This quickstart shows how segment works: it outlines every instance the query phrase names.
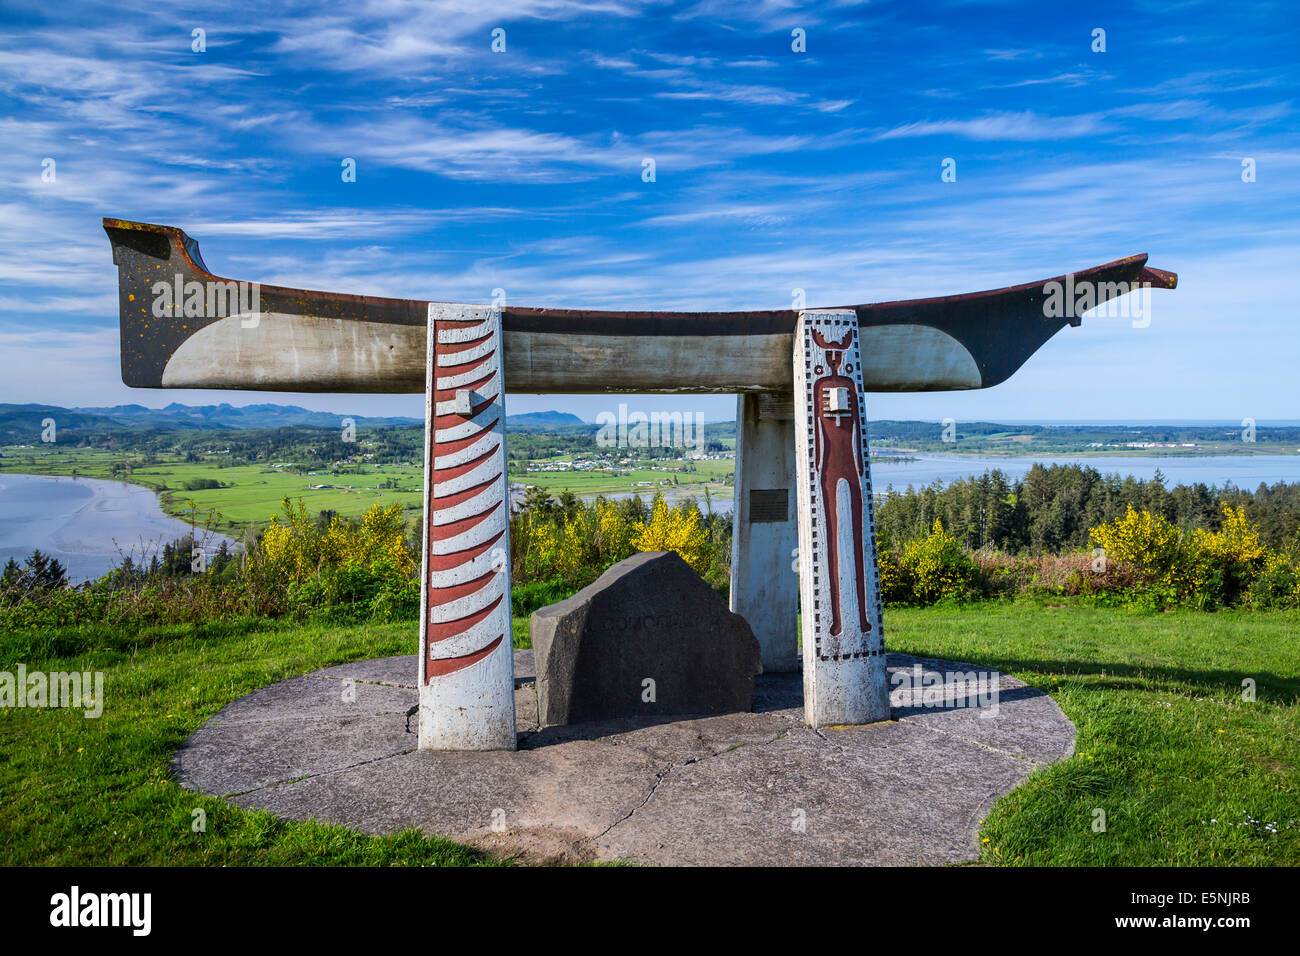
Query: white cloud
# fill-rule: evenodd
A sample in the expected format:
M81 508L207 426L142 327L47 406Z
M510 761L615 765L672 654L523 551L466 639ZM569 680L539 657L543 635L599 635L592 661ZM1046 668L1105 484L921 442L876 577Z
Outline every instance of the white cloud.
M1068 139L1100 134L1106 131L1102 114L1087 114L1071 116L1046 116L1027 110L1015 113L998 113L970 119L949 119L934 121L920 121L904 124L877 134L875 140L885 140L931 136L945 136L984 141L994 140L1023 141Z

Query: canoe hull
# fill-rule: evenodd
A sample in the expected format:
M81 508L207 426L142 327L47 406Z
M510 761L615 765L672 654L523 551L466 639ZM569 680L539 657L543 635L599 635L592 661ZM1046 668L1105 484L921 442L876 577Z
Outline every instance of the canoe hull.
M119 273L123 382L133 387L235 389L310 392L423 392L425 384L428 302L256 286L256 310L213 308L212 288L237 285L206 270L193 239L174 227L105 219ZM717 313L662 313L518 308L502 307L506 388L511 391L530 393L747 393L791 390L794 310ZM984 389L1005 380L1056 332L1079 319L1045 315L1046 286L1051 280L973 294L845 307L858 312L865 388L873 392ZM1143 254L1073 274L1072 282L1117 288L1151 285L1174 288L1175 275L1146 267ZM195 307L187 316L180 300L191 288L207 288L206 310ZM160 295L175 303L174 315L159 307Z

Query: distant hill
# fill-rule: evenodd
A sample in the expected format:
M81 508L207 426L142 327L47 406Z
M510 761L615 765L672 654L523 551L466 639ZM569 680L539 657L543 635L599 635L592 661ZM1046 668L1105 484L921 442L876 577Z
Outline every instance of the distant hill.
M1238 423L1189 423L1005 424L977 421L953 423L953 434L945 436L944 422L873 420L868 427L873 453L887 453L892 449L921 452L1011 455L1040 455L1074 453L1256 453L1295 453L1300 447L1300 427ZM239 407L227 403L199 406L172 403L158 410L137 404L72 408L38 404L0 404L0 444L21 445L40 443L47 418L54 420L59 442L123 442L136 446L153 434L186 431L237 432L297 428L337 430L348 417L357 427L423 429L423 417L371 417L310 410L299 406L264 403ZM570 413L553 410L507 415L506 427L516 434L550 434L567 439L598 432L599 426ZM735 437L735 421L708 423L709 438L722 441Z
M352 418L356 424L376 425L421 424L422 419L410 417L370 417L309 410L298 406L265 403L239 407L227 403L203 406L190 406L179 403L172 403L161 409L152 409L136 404L96 408L75 408L70 411L102 416L126 424L138 424L153 427L163 424L175 424L187 427L250 428L280 427L295 425L338 427L344 418Z
M547 427L586 424L582 419L574 414L552 410L550 411L527 413L507 416L506 421L508 427Z
M35 404L0 404L0 443L25 444L39 441L45 419L52 418L59 433L73 439L83 432L104 433L110 431L234 430L279 428L298 426L339 428L344 418L352 418L357 427L424 426L423 418L352 416L312 410L293 405L258 404L239 407L228 403L200 406L173 403L156 410L139 404L72 408ZM520 430L569 429L591 427L576 415L553 410L507 416L507 427Z
M80 432L135 431L188 429L207 430L232 430L308 426L338 428L346 416L359 426L423 425L422 418L349 416L288 405L262 404L239 407L228 404L195 406L173 403L161 409L152 409L136 404L106 407L66 408L56 406L32 404L0 404L0 442L12 444L39 442L45 418L53 418L59 433L74 437Z

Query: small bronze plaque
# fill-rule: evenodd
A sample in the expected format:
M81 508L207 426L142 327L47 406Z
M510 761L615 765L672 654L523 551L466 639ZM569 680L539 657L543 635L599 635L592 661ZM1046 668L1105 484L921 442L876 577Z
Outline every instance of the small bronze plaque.
M751 489L749 493L749 519L751 523L761 523L784 522L788 520L789 512L789 489Z

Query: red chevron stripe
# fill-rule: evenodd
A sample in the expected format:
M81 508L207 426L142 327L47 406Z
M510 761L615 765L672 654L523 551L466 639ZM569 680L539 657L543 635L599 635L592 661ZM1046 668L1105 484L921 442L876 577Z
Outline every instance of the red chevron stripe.
M459 657L436 660L430 660L426 662L426 677L430 680L434 677L447 675L469 666L483 659L492 653L501 643L504 635L501 635L484 648L479 651Z
M435 384L438 377L463 374L487 363L496 355L495 349L488 353L475 359L449 365L439 364L435 366Z
M497 502L482 513L447 524L439 525L435 522L431 522L430 532L431 540L447 540L480 524L500 508L501 502Z
M439 484L448 482L469 472L496 454L500 449L500 444L464 464L442 469L435 469L433 477L433 484L434 498L438 497L437 493Z
M489 329L486 333L477 338L458 343L438 343L436 349L437 354L441 355L446 354L453 354L471 349L481 344L492 336L493 332Z
M482 378L457 388L445 389L435 389L435 402L451 400L455 398L456 392L463 389L473 390L481 387L491 382L496 373L492 372L486 375Z
M436 623L430 621L426 632L430 643L435 643L458 635L479 623L491 614L501 603L503 595L500 595L482 610L473 614L453 621Z
M467 416L456 413L452 413L435 417L434 425L435 429L451 427L467 423ZM477 415L493 403L496 398L488 398L476 405L471 404L469 419Z
M433 451L434 456L453 454L471 445L482 437L495 426L498 420L494 420L491 424L486 426L478 433L459 439L436 442Z
M499 533L480 545L450 554L441 555L429 553L428 558L430 571L441 571L453 569L485 553L505 535L507 529L503 529Z
M436 498L436 511L446 510L472 498L497 481L499 476L490 478L481 483L459 492L443 497Z

